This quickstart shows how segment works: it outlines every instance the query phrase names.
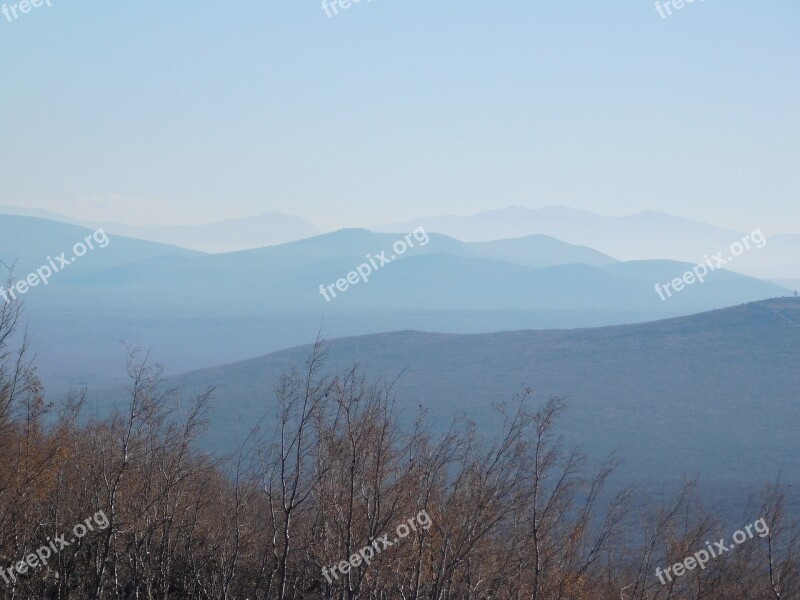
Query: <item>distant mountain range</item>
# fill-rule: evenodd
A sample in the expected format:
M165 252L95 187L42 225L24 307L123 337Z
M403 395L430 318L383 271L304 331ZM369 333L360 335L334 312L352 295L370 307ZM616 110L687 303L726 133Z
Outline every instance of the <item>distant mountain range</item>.
M467 216L436 216L419 218L412 221L375 226L371 229L378 232L403 231L418 226L468 242L520 237L535 234L545 234L573 244L588 246L621 260L666 259L697 263L702 262L704 256L727 251L731 244L760 226L756 222L750 231L739 232L688 219L654 211L644 211L634 215L619 217L607 217L587 211L560 206L553 206L539 209L516 207L489 211ZM732 260L726 267L733 271L767 279L800 279L800 235L769 235L766 245L762 248L753 248Z
M677 278L691 265L670 261L617 261L601 253L544 236L480 243L465 243L440 234L430 234L372 274L326 301L319 286L341 285L357 267L385 250L387 259L394 256L393 245L404 233L380 234L353 228L277 246L224 254L205 254L166 245L114 236L107 247L94 249L51 278L49 285L30 289L24 298L39 351L39 367L51 391L121 375L119 339L154 347L157 355L174 373L229 362L308 342L321 330L334 337L407 329L460 333L472 333L533 328L580 327L647 321L786 294L790 291L773 284L726 271L715 271L705 283L690 286L667 301L660 300L653 287ZM21 279L45 262L45 258L66 251L92 232L72 225L28 217L0 216L0 257L7 265L16 261L15 274Z
M429 411L428 422L441 432L461 410L484 431L499 426L490 405L508 401L525 385L532 386L540 403L551 396L566 396L570 407L561 428L569 442L581 442L596 461L618 446L626 462L621 473L626 482L635 482L651 490L696 474L712 489L741 499L744 488L781 475L785 483L796 483L800 477L800 441L795 428L800 419L800 298L779 298L690 316L641 324L574 330L520 331L473 335L451 335L405 331L331 340L326 368L331 374L359 362L371 377L395 382L399 408L407 422L415 417L420 406ZM173 377L168 381L189 395L214 386L211 439L217 449L231 449L262 416L273 414L276 407L272 390L279 375L304 362L311 347L301 346L262 357ZM116 395L109 392L100 396L101 404Z
M470 216L451 216L424 218L404 223L374 227L374 231L401 232L412 230L422 223L428 232L438 232L466 241L486 241L498 248L504 243L510 250L502 257L515 263L520 252L505 242L535 236L552 237L585 247L602 248L609 255L625 260L664 259L699 262L704 254L714 253L708 248L726 247L732 240L740 239L743 233L652 211L624 217L605 217L591 212L561 207L534 209L512 207ZM320 230L298 217L275 213L196 226L168 227L139 227L120 224L81 221L49 211L0 205L0 214L27 216L58 221L92 229L102 227L109 233L214 253L260 248L317 236ZM771 237L765 247L747 252L731 261L728 266L731 270L778 281L782 285L794 285L800 278L800 236L778 235ZM572 262L597 263L575 254ZM541 246L539 250L545 255L548 249ZM537 266L547 266L540 258Z
M35 217L49 219L93 229L103 228L107 233L167 244L209 253L221 253L280 244L310 237L322 232L303 218L277 212L237 219L232 219L201 225L179 226L133 226L112 222L82 221L48 211L8 206L0 206L0 214Z
M673 260L697 264L720 251L727 255L730 245L760 226L755 222L751 231L741 232L659 212L649 211L622 217L607 217L587 211L560 206L536 209L513 207L466 216L435 216L373 227L372 231L385 233L408 232L422 226L430 233L440 233L464 242L492 242L543 235L574 245L586 247L620 260ZM0 214L38 217L96 229L101 226L108 233L167 244L209 253L222 253L266 247L305 239L322 234L318 228L302 218L275 212L262 215L195 226L159 226L139 227L110 222L79 221L53 212L0 205ZM763 248L754 247L728 262L726 268L732 271L790 285L800 279L800 234L770 235Z

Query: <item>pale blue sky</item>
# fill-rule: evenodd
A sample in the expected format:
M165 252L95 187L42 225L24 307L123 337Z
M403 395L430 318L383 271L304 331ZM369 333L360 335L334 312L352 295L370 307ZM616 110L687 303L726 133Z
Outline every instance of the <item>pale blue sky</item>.
M195 223L278 210L303 216L324 229L363 226L433 214L466 214L510 205L537 206L565 204L610 215L660 210L749 231L800 232L800 85L800 3L793 1L698 0L662 21L650 0L456 2L449 0L366 0L329 20L317 0L269 0L258 2L52 0L53 7L42 6L11 22L0 16L0 203L48 209L84 218L117 219L134 223Z

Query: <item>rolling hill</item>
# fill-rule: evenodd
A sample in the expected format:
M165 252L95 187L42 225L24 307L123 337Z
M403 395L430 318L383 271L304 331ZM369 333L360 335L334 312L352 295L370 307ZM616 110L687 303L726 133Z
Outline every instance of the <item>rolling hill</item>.
M780 476L788 483L800 480L800 465L796 459L800 446L795 427L800 417L800 298L779 298L683 317L640 324L573 330L519 331L474 335L451 335L406 331L331 340L329 344L327 367L332 373L358 362L371 377L397 380L398 404L408 423L420 406L427 408L432 426L442 431L457 412L463 412L488 432L499 424L490 405L510 400L524 385L532 386L539 401L552 396L566 396L570 406L561 428L570 442L581 443L596 460L617 447L626 461L621 477L651 490L678 482L683 475L699 475L709 489L742 496L740 487ZM273 387L280 374L303 364L311 347L302 346L254 359L180 375L168 381L190 394L210 387L215 387L211 437L213 447L229 450L254 422L275 411Z

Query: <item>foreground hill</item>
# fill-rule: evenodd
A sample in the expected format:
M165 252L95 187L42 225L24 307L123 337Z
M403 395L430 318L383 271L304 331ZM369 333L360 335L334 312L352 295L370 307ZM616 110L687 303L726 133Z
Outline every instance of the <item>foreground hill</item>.
M437 428L445 428L454 414L462 411L482 427L494 426L490 404L509 400L525 384L533 387L539 399L566 395L571 406L563 424L572 442L581 442L595 458L618 446L627 462L623 469L624 477L654 489L677 482L683 474L698 475L713 489L725 491L775 477L780 473L786 482L800 481L800 441L796 430L800 415L800 298L778 298L690 316L641 324L576 330L520 331L475 335L446 335L408 331L333 340L330 344L328 366L332 373L358 361L371 375L395 380L401 409L410 420L422 405ZM216 387L211 435L217 448L230 449L255 421L275 410L272 390L277 377L294 366L301 366L310 350L306 345L259 358L182 375L169 381L193 393L211 386Z

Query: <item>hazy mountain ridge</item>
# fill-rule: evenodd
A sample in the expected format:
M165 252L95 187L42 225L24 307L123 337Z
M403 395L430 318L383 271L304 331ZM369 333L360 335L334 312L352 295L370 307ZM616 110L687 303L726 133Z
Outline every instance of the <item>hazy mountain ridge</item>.
M373 226L370 230L381 233L406 233L422 226L430 233L440 233L465 242L491 242L492 254L500 258L502 243L529 237L553 238L564 243L586 248L586 254L578 262L594 265L601 254L620 260L668 259L696 264L704 261L704 256L727 250L731 244L748 233L656 211L647 210L623 217L607 217L588 211L562 206L552 206L536 209L514 206L465 216L450 215L419 218L405 222ZM321 230L302 218L277 212L195 226L131 226L120 223L83 221L49 211L0 205L0 213L43 218L94 229L101 227L108 233L168 244L210 253L225 253L280 245L321 235ZM800 254L800 234L776 234L769 236L767 245L746 251L725 266L736 272L771 280L800 279L800 269L795 258ZM513 263L516 259L512 241L504 258ZM474 245L473 250L479 253L479 245Z
M0 215L0 259L10 266L14 262L16 278L21 278L31 271L48 262L47 257L57 256L63 251L69 258L75 245L93 234L93 230L80 226L35 217ZM88 249L85 255L76 260L63 272L64 277L77 273L110 269L156 258L170 256L187 258L201 256L201 253L176 246L117 236L110 237L106 248L93 241L94 249ZM53 281L56 285L61 278L53 277Z
M219 221L201 225L163 226L135 226L109 221L92 221L76 219L50 211L9 206L0 206L0 215L28 216L48 219L92 229L103 228L107 233L176 246L207 253L221 253L281 244L314 236L322 233L319 229L303 218L278 212L273 212L242 218Z
M741 240L749 231L742 232L656 211L645 211L621 217L606 217L592 212L559 206L536 209L517 207L488 211L466 216L435 216L419 218L403 223L377 225L371 229L377 231L401 230L415 223L424 226L429 232L438 232L466 241L480 241L536 234L545 234L570 243L590 247L621 260L668 259L696 263L703 262L705 255L712 255L719 251L727 252L731 243ZM800 269L796 257L800 255L800 234L778 234L767 238L767 244L762 248L752 248L730 261L726 268L761 278L779 279L800 278ZM758 229L760 224L754 223L751 231Z
M783 294L788 291L774 284L723 271L712 273L704 284L691 287L664 303L654 292L654 284L670 281L692 266L672 261L638 261L620 264L609 257L542 236L473 245L432 233L424 246L422 241L369 275L369 281L352 284L348 290L329 293L327 302L319 292L319 286L331 285L368 260L366 256L390 249L400 234L377 234L363 230L343 230L280 246L215 255L156 256L96 270L71 271L69 277L59 278L60 289L51 288L48 300L63 308L73 305L87 286L95 292L89 304L125 306L146 304L154 309L216 311L225 314L262 314L268 310L301 310L313 316L351 310L508 310L631 310L670 311L679 314ZM236 293L238 284L248 293ZM583 258L596 264L580 263ZM88 257L81 261L88 268Z

